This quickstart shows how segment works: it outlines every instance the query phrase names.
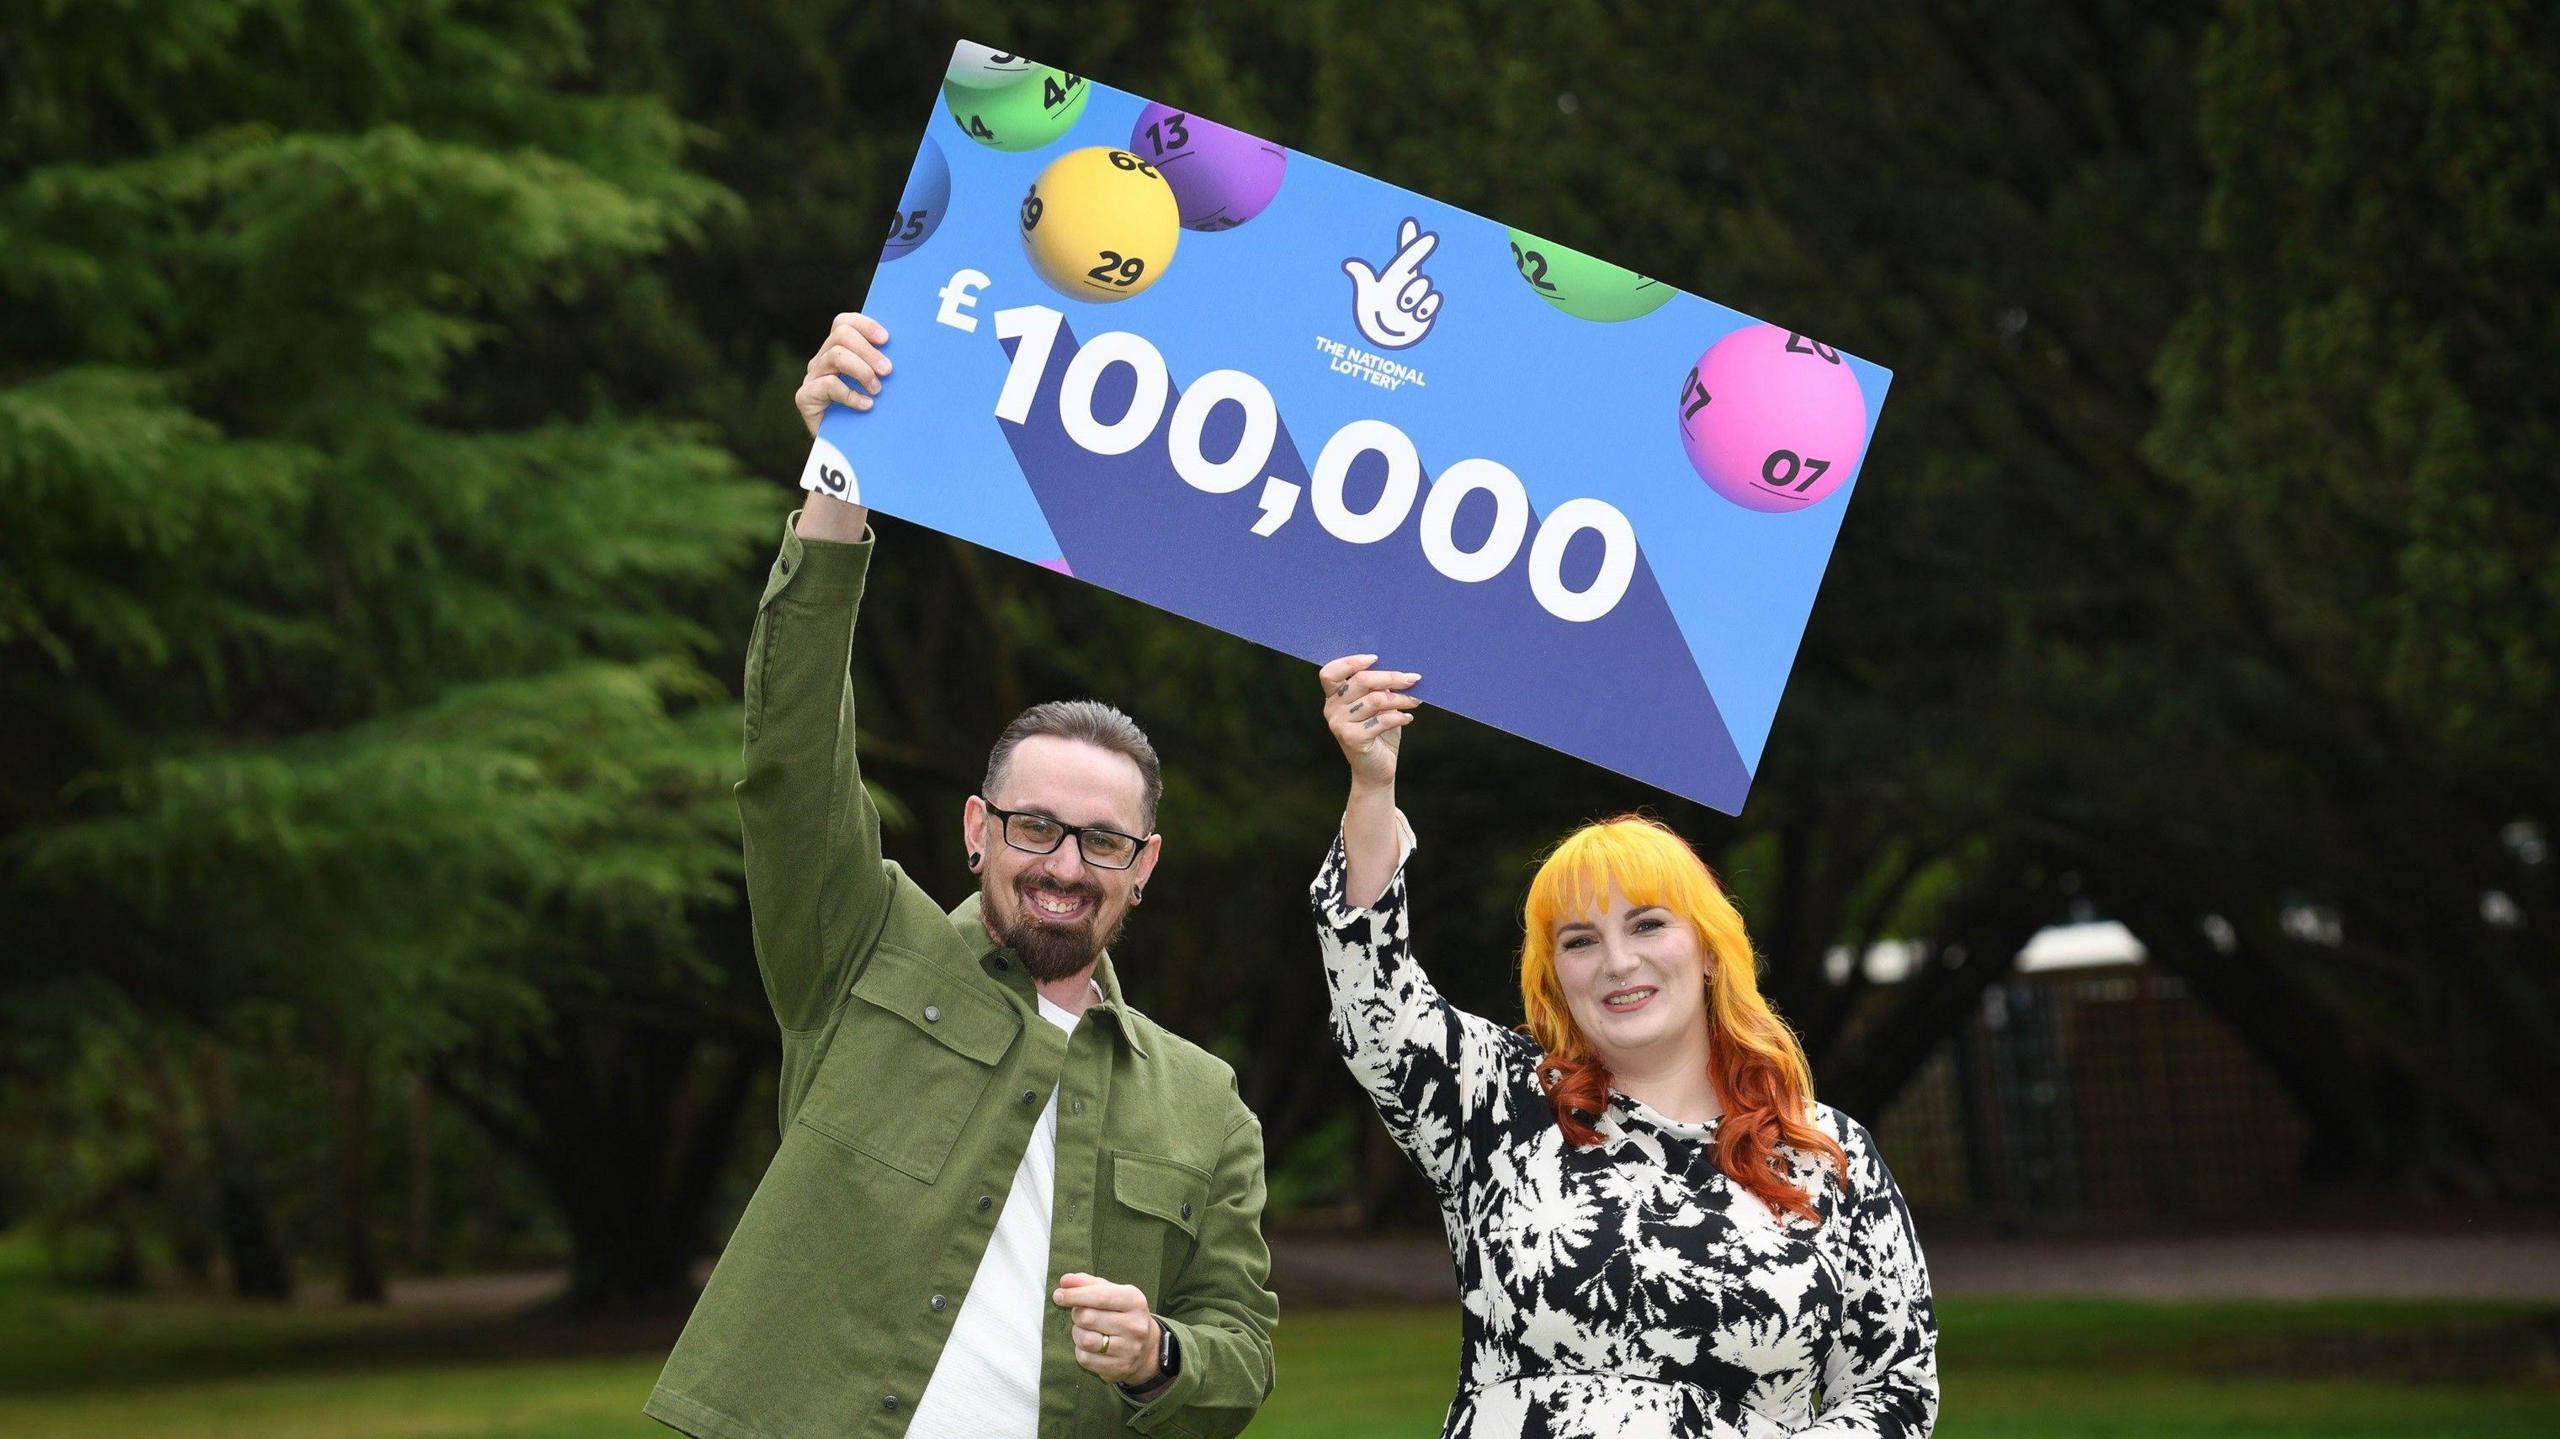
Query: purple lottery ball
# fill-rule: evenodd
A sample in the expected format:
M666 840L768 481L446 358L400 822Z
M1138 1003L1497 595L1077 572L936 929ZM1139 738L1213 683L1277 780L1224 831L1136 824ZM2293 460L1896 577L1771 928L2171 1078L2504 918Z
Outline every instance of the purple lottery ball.
M1270 203L1282 181L1287 153L1276 144L1156 102L1142 111L1132 129L1129 149L1155 166L1175 192L1183 228L1201 231L1229 230L1254 218Z

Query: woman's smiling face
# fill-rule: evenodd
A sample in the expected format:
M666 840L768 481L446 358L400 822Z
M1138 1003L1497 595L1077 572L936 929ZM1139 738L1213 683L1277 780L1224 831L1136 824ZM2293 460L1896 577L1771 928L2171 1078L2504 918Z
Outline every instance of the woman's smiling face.
M1559 923L1553 936L1555 972L1572 1018L1601 1062L1616 1072L1642 1067L1645 1055L1688 1044L1706 1028L1706 953L1697 930L1672 910L1660 905L1632 905L1613 883L1603 911L1573 915Z

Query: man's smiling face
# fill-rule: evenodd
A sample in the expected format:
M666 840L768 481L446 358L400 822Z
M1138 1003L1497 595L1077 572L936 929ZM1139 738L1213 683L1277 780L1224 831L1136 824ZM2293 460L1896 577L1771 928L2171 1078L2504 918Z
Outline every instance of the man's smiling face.
M1145 782L1137 764L1125 755L1085 742L1047 734L1023 738L1005 763L999 792L970 800L964 818L969 847L981 857L982 919L991 937L1015 950L1035 980L1063 979L1089 967L1122 930L1136 890L1152 872L1160 847L1144 810ZM995 809L1044 817L1067 826L1104 828L1145 839L1132 866L1114 870L1087 862L1078 839L1068 836L1050 854L1029 853L1009 845Z

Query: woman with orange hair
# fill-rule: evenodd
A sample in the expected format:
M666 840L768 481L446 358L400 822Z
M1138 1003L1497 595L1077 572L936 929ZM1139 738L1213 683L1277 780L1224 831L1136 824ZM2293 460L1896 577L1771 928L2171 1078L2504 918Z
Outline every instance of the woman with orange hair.
M1398 1142L1436 1188L1462 1285L1464 1347L1458 1390L1443 1430L1448 1439L1575 1439L1579 1436L1916 1439L1931 1432L1937 1407L1936 1331L1925 1266L1903 1200L1863 1126L1815 1101L1801 1045L1760 994L1742 919L1697 854L1662 824L1631 815L1587 826L1564 839L1534 876L1524 910L1523 1033L1456 1009L1439 996L1411 952L1402 870L1415 842L1393 799L1401 731L1414 718L1413 673L1380 670L1363 654L1324 667L1325 716L1352 769L1343 829L1313 888L1336 1042Z

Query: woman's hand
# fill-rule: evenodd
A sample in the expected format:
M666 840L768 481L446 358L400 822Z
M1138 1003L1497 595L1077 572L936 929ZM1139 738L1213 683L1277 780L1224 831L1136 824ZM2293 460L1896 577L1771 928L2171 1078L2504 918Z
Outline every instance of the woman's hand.
M1421 703L1405 692L1422 677L1416 673L1374 669L1376 655L1351 655L1324 666L1319 672L1325 695L1323 707L1328 726L1350 765L1352 779L1343 832L1346 854L1345 897L1356 907L1367 908L1378 901L1401 860L1401 833L1393 794L1403 728L1410 724Z
M1376 655L1351 655L1326 664L1318 673L1324 689L1323 713L1351 768L1353 790L1393 788L1400 751L1400 730L1411 722L1421 703L1405 692L1422 677L1416 673L1375 669Z

